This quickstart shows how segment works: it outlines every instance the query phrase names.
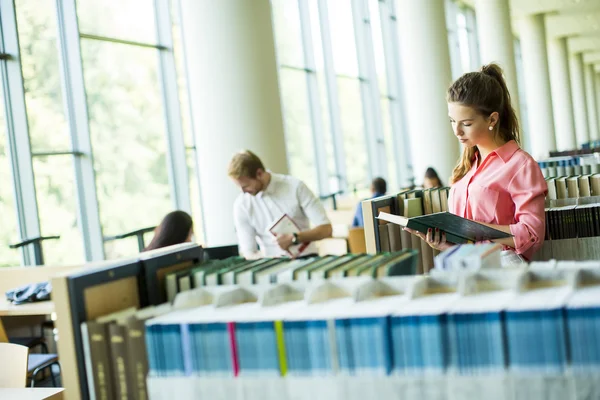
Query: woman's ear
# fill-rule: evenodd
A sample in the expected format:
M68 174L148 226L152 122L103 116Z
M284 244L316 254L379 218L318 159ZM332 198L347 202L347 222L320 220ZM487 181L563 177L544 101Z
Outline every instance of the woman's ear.
M497 112L492 112L488 118L489 127L491 127L490 131L491 130L495 129L497 125L499 122L499 113Z

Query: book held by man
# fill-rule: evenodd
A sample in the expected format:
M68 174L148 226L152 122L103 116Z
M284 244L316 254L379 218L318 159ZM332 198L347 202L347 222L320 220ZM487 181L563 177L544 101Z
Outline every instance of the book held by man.
M275 237L278 235L298 233L300 230L298 226L288 214L284 214L284 215L272 224L269 230ZM296 257L300 256L305 249L309 246L310 242L302 243L296 245L292 245L287 251L292 257Z
M448 212L442 212L408 218L383 212L376 218L427 234L428 229L438 229L445 232L447 241L453 243L460 244L506 238L511 237L512 235L459 216Z

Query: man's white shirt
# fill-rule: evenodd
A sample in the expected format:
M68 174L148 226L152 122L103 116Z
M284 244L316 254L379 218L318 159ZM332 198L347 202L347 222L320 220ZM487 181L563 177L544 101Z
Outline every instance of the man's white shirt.
M304 183L298 179L291 176L271 173L271 179L267 187L255 196L247 193L240 193L234 204L234 220L238 241L240 254L246 256L256 253L258 244L264 257L277 257L289 254L278 246L276 239L269 231L271 225L286 213L298 226L300 231L305 231L313 227L330 223L324 208L321 203ZM316 245L313 241L301 254L317 254Z

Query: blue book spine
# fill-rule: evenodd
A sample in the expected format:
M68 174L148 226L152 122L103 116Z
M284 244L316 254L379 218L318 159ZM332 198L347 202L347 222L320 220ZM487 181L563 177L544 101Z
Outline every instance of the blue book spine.
M313 320L311 321L306 321L306 326L307 342L306 340L308 359L308 366L311 370L311 374L317 376L325 376L333 374L331 354L331 349L329 341L328 322L324 320Z
M571 363L574 371L579 372L588 372L592 371L597 372L600 370L600 308L596 307L588 308L572 308L566 310L566 315L568 334L568 347L571 359Z
M506 325L508 354L510 368L516 371L535 372L560 373L564 371L567 362L566 351L566 335L564 318L562 309L554 309L550 310L506 312Z
M340 373L346 375L355 375L355 364L354 360L355 356L352 347L352 333L350 324L348 319L344 319L340 320L335 320L335 325L337 345L339 368Z
M190 324L189 329L191 361L191 368L194 374L201 376L218 376L229 377L233 376L233 367L231 361L231 351L227 327L226 323L208 323L206 324Z

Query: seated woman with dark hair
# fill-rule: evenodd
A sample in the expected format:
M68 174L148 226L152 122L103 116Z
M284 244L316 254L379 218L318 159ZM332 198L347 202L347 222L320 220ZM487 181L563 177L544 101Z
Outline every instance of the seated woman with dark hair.
M165 216L159 226L155 229L155 233L153 238L149 245L143 251L147 251L182 243L192 241L193 229L193 222L190 215L183 211L173 211Z
M432 188L443 187L443 184L437 173L435 169L434 169L430 167L426 170L423 184L423 188L426 189Z

